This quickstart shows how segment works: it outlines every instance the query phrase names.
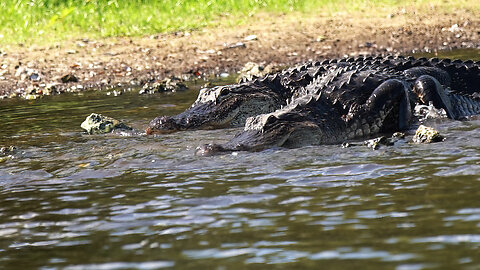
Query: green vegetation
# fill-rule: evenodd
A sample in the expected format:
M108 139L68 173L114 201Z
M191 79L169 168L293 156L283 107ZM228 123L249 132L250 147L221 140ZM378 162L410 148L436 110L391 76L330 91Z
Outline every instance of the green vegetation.
M423 0L409 0L405 1L397 0L348 0L344 1L326 0L175 0L22 0L1 0L0 5L0 43L41 43L74 38L83 37L136 36L157 33L196 29L204 27L217 25L226 26L237 25L251 20L252 16L259 13L267 13L276 14L295 11L305 15L319 14L330 15L336 12L361 12L369 16L385 15L388 7L432 5L447 7L455 6L468 8L478 6L475 0L457 0L453 1L435 0L431 1ZM269 16L273 20L276 16Z

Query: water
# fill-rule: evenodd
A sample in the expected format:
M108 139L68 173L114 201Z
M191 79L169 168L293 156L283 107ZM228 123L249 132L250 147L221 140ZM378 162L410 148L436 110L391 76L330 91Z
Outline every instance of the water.
M204 143L225 141L239 130L190 131L156 137L82 134L79 125L89 113L96 112L115 117L138 129L142 129L154 116L182 112L196 98L197 90L183 93L145 96L129 93L116 97L97 92L86 93L82 96L66 95L31 101L9 100L0 102L0 145L15 145L18 149L13 158L0 162L0 269L281 269L480 269L480 120L466 121L437 121L428 123L441 131L447 138L446 142L426 145L402 143L375 151L361 146L343 149L338 146L314 146L291 150L273 149L255 153L241 153L208 157L195 157L193 153L196 146Z

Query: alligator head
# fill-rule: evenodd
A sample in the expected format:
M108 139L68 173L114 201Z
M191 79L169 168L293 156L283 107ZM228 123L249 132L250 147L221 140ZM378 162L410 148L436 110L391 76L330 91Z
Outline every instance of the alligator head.
M250 117L246 121L244 130L238 134L228 142L222 145L218 144L208 144L197 147L195 154L201 156L206 156L218 154L223 152L242 151L259 151L273 147L281 147L292 148L315 144L326 144L335 142L341 140L338 136L344 135L334 131L344 121L340 118L335 118L330 115L331 111L323 102L318 102L320 97L308 96L299 99L294 103L274 112Z
M211 88L205 88L201 90L197 99L190 108L180 114L173 116L160 116L151 121L146 131L147 134L156 134L169 133L182 130L197 129L208 129L240 126L244 124L246 119L251 116L274 111L285 103L279 96L267 86L263 85L248 83L235 85L219 86Z

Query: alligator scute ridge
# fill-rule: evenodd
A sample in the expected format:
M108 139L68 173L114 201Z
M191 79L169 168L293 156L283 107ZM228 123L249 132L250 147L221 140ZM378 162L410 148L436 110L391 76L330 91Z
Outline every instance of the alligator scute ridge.
M182 130L204 128L219 128L245 125L244 130L224 145L209 144L199 147L196 153L204 155L225 151L250 150L259 150L274 146L295 147L311 144L321 144L340 143L351 139L368 138L380 132L393 132L408 128L412 117L411 111L415 103L426 104L432 103L435 107L445 109L449 118L458 119L475 114L480 114L480 62L432 58L418 58L398 56L361 56L305 63L276 73L237 84L222 86L201 90L198 98L189 109L173 117L161 116L152 120L147 129L148 134L172 132Z

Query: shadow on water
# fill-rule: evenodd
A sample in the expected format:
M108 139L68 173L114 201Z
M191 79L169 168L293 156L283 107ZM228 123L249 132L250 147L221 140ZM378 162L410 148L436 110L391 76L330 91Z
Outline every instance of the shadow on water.
M16 145L18 151L0 163L0 268L79 269L238 269L293 268L318 269L319 265L327 269L423 269L427 268L474 269L480 267L480 200L480 121L437 121L429 123L446 135L447 141L423 146L404 143L374 151L360 146L344 149L336 145L308 147L297 149L272 149L261 152L198 158L193 155L195 146L210 141L222 142L233 136L239 129L182 132L161 136L84 135L78 126L89 113L96 112L115 117L138 129L143 129L151 119L160 114L175 114L187 108L197 96L200 85L191 85L192 91L144 96L129 91L118 97L107 96L105 92L90 92L79 95L61 95L33 101L8 100L0 102L1 126L0 145ZM477 50L456 52L464 58L480 58Z

